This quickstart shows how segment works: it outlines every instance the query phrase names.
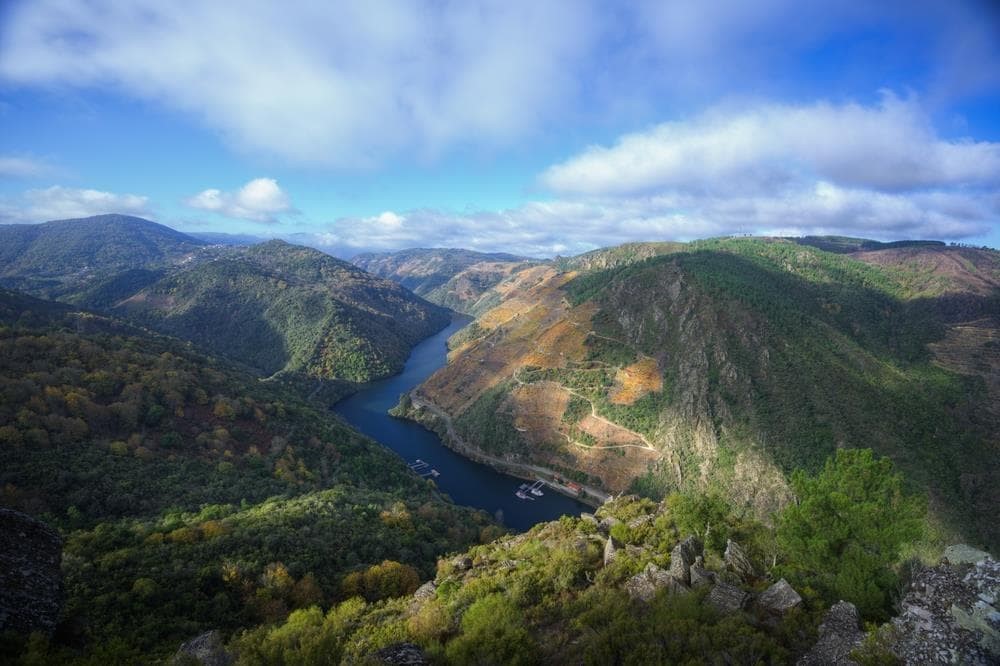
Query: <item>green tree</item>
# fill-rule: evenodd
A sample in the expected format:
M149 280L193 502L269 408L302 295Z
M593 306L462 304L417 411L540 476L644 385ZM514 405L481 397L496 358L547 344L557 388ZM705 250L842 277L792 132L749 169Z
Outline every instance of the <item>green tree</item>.
M893 567L898 561L902 545L920 537L926 509L922 500L904 492L902 477L895 473L889 458L876 458L870 449L839 450L834 458L828 459L823 470L817 476L809 476L800 471L793 474L792 483L798 501L780 515L777 533L778 541L787 559L785 567L790 578L812 586L822 593L830 603L844 598L855 603L866 617L883 619L889 607L889 593L896 585L897 577Z

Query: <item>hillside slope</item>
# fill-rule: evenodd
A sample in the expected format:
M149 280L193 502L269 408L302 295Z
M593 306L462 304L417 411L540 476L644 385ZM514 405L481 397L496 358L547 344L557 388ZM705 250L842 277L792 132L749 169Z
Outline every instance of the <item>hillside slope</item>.
M414 344L448 324L448 312L423 300L393 282L373 277L358 268L317 251L275 240L246 248L232 248L218 258L169 275L117 304L112 310L157 330L192 341L206 349L244 362L267 376L282 371L298 371L312 376L362 382L399 371Z
M514 274L500 303L455 338L449 363L418 388L415 395L447 412L465 445L544 465L561 474L617 492L631 490L657 496L676 488L717 489L739 505L750 505L765 516L788 500L787 475L796 468L812 469L839 447L869 447L892 457L913 483L930 491L933 508L944 525L989 545L1000 543L1000 533L990 517L1000 505L1000 443L995 380L1000 369L1000 259L996 252L953 248L888 248L857 255L833 254L779 239L701 241L646 260L581 271L541 267Z
M520 257L504 253L483 253L460 249L409 249L397 252L361 254L351 259L352 263L375 275L395 281L432 302L468 314L478 314L493 305L481 303L480 299L493 287L514 272L536 262Z
M411 592L419 578L432 572L437 555L468 545L500 532L484 514L453 505L410 471L397 456L305 402L277 381L264 382L227 362L194 352L189 345L104 317L0 289L0 506L29 513L58 528L65 539L63 567L67 597L61 640L103 656L103 663L146 663L170 653L178 643L210 627L228 632L282 619L291 609L343 598L345 581L376 566L388 591ZM11 642L0 640L0 661L7 663ZM64 663L65 656L44 663Z
M130 271L140 270L149 271L185 262L205 245L203 241L156 223L136 217L110 214L85 218L53 221L40 224L0 225L0 284L44 297L62 300L73 299L111 277Z

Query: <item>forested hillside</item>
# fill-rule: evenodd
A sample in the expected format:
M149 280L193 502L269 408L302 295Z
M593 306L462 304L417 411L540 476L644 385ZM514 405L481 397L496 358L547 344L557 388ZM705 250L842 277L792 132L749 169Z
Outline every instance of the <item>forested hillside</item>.
M91 290L110 289L118 276L125 274L127 283L143 286L143 281L137 271L155 275L155 271L190 260L205 245L203 241L150 221L125 215L101 215L95 217L54 221L41 224L0 225L0 284L42 297L80 302L92 306L85 295Z
M778 239L733 239L658 246L625 246L513 274L497 304L454 341L449 364L417 389L416 395L449 413L462 444L544 465L557 472L618 491L635 491L657 498L675 489L716 490L737 504L753 506L761 517L779 509L792 495L786 478L796 468L814 470L839 448L869 447L893 459L912 485L930 491L933 517L946 533L951 529L983 544L1000 544L992 514L998 504L1000 405L1000 258L996 252L922 244L836 254Z
M371 599L410 592L432 571L439 555L500 534L486 515L448 503L390 452L308 404L277 382L263 382L226 362L197 352L183 342L146 333L126 323L2 290L0 310L0 505L40 517L65 535L63 566L66 594L65 617L51 661L91 655L108 663L146 662L174 651L180 642L210 627L228 632L282 619L292 609L333 602L361 591ZM0 661L24 647L1 641Z
M143 219L117 214L31 225L0 225L0 285L75 305L106 311L159 331L196 342L205 349L243 363L265 377L283 371L316 378L361 382L398 372L414 344L447 324L449 314L388 280L381 280L316 250L274 241L249 246L229 244L209 245L204 241Z
M117 304L111 311L163 332L196 342L205 349L240 360L267 376L282 371L298 371L312 376L362 382L399 371L414 344L448 324L448 312L426 302L391 281L376 278L346 263L314 250L275 240L245 248L233 248L221 257L169 275Z

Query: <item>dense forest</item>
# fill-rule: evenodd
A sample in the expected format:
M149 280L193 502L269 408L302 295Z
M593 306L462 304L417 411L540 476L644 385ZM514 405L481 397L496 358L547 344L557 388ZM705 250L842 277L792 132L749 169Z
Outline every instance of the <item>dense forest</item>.
M146 333L126 323L3 290L0 301L0 504L39 517L65 534L63 565L67 598L60 639L73 648L53 660L102 655L104 659L141 661L173 651L178 643L207 625L228 632L285 617L290 610L352 596L357 589L351 575L369 573L369 598L408 591L433 571L438 555L502 533L486 515L450 504L386 449L352 431L278 381L264 382L227 362L198 353L182 341Z

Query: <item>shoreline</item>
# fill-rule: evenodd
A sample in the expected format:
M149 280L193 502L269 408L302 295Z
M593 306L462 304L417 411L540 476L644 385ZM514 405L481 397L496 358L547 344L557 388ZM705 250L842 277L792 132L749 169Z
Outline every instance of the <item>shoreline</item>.
M580 493L575 493L567 486L553 479L558 476L562 476L558 472L538 465L508 461L488 454L468 444L455 432L450 416L439 407L413 389L403 396L409 399L409 407L403 407L402 402L388 412L391 416L412 421L437 434L443 444L455 452L475 462L486 465L499 472L518 479L533 481L540 479L544 480L547 486L557 492L592 508L598 508L612 496L608 493L584 484L578 484L581 488Z

